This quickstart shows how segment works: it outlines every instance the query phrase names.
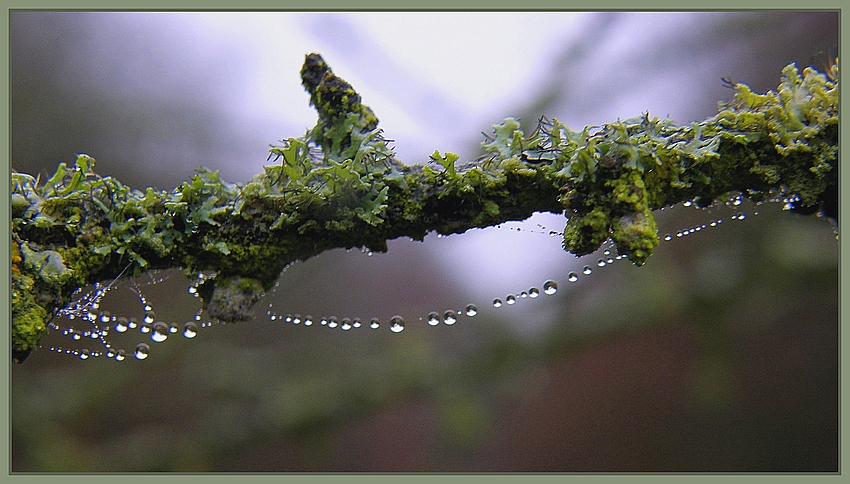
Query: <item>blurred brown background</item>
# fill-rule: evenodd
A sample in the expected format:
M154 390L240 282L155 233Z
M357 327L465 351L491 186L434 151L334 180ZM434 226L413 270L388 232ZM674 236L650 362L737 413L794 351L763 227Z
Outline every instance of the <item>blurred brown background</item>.
M662 235L722 219L721 225L664 243L644 268L621 261L599 269L596 255L575 260L547 232L564 228L558 215L447 238L391 242L389 254L334 251L286 270L276 291L257 304L255 322L205 328L191 341L174 334L143 361L78 360L41 349L11 371L12 471L230 471L838 471L838 243L829 221L782 212L780 203L737 209L721 205L706 212L680 206L657 213ZM406 25L403 17L329 14L267 14L200 21L191 15L11 12L12 168L46 174L81 151L98 159L97 171L136 187L172 188L201 164L221 170L225 180L244 181L263 168L268 143L302 133L312 122L306 95L285 106L259 86L264 72L285 90L301 90L297 74L304 53L317 50L362 93L401 153L420 153L404 160L420 163L435 147L474 156L480 131L508 116L521 117L528 132L541 114L557 117L575 129L645 112L684 123L709 117L732 93L719 82L724 75L761 91L777 87L781 68L791 62L820 67L838 50L838 13L783 12L583 14L575 18L525 17L511 24L513 41L528 50L528 60L505 56L506 88L486 106L456 104L441 83L416 76L417 58L399 60L374 25ZM465 31L440 31L451 22L431 24L433 38L457 37L458 49L436 50L446 63L442 76L461 76L468 64L455 54L500 47L473 43L505 25L505 19L491 13ZM141 286L160 319L181 324L193 316L199 303L186 292L188 281L175 270L161 284ZM383 328L345 331L271 321L265 312L382 318ZM559 293L496 309L489 302L548 280L559 280ZM421 319L430 311L461 308L475 302L481 313L451 326L430 327ZM141 315L140 303L125 283L106 297L102 308L124 316ZM269 54L244 39L277 35L288 28L304 45L268 42ZM404 315L408 325L401 334L389 333L386 322L394 313ZM446 122L405 145L406 127L437 125ZM572 285L564 277L587 263L595 272ZM266 55L281 59L281 74L258 69ZM129 348L146 337L137 333L114 339ZM45 344L75 346L69 338L53 333ZM475 86L475 70L457 82ZM511 72L507 62L529 62Z

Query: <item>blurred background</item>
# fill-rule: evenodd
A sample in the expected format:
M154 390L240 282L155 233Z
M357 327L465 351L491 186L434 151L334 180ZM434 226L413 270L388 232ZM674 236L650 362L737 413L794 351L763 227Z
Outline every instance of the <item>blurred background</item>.
M781 204L720 204L704 211L679 205L657 212L661 235L671 234L643 268L603 253L577 258L560 250L561 214L538 214L528 220L449 237L391 241L388 254L331 251L285 270L277 287L256 305L254 322L203 327L193 340L175 334L160 344L137 332L109 338L121 348L145 341L153 348L146 360L79 359L42 349L11 369L11 470L20 472L227 471L838 471L838 241L830 221L783 212ZM705 119L733 94L720 81L725 76L762 92L776 87L785 64L823 68L839 44L837 12L568 13L138 13L11 11L12 170L45 176L80 151L97 158L96 170L137 188L171 189L201 165L220 171L227 181L244 182L263 169L269 144L305 132L316 120L298 76L305 54L316 51L371 105L402 162L423 163L436 148L474 159L484 131L508 116L520 118L528 134L541 114L560 119L573 129L648 113L682 124ZM135 280L160 319L182 325L200 308L180 271L163 271ZM128 317L144 314L130 281L122 281L106 296L100 308ZM381 320L381 328L332 329L317 322L329 316ZM53 332L44 346L102 348ZM456 325L427 325L428 312L460 311ZM556 294L522 297L548 279L559 283ZM272 317L295 313L316 319L309 328ZM402 333L390 333L387 322L396 313L406 320ZM469 303L478 307L475 317L461 313ZM518 300L495 308L494 298Z

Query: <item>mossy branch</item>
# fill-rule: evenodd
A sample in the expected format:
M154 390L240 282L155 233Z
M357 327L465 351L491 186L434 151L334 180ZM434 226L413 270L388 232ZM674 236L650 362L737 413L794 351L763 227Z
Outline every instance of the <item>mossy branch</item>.
M253 303L275 282L284 266L334 248L368 247L371 251L386 251L386 241L404 235L421 241L430 231L449 234L526 218L539 210L567 214L563 248L579 256L595 251L608 239L636 265L644 265L659 241L652 211L690 199L703 206L734 190L756 200L780 196L791 198L797 209L837 218L838 142L838 60L826 74L790 65L784 69L778 90L755 94L746 85L728 82L735 92L733 101L722 105L718 114L702 122L680 127L647 115L573 132L556 119L541 119L531 134L526 136L515 119L505 119L483 143L479 159L458 165L456 154L435 151L425 165L405 165L396 160L372 112L348 83L334 74L318 54L309 54L300 75L319 116L317 125L303 136L287 139L270 149L271 164L246 184L225 183L217 173L203 168L173 191L135 190L110 177L97 176L91 156L78 155L74 168L62 164L46 182L22 173L12 173L12 357L20 362L38 345L54 312L68 304L73 290L92 283L163 268L182 268L188 276L214 271L199 290L211 317L227 321L249 320Z

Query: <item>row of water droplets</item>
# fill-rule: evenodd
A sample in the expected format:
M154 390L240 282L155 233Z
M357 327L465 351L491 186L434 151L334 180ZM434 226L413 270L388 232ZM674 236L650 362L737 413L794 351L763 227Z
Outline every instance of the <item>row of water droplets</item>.
M172 335L181 333L184 338L191 339L198 335L199 330L221 322L209 320L202 321L203 310L199 309L192 319L180 325L157 320L151 304L142 291L142 286L156 284L163 281L148 273L150 280L143 285L133 281L129 287L138 297L144 312L141 322L135 317L116 316L99 309L101 300L111 291L118 287L128 287L122 284L116 284L117 278L107 285L95 284L93 290L83 294L68 306L57 312L57 316L66 318L70 321L80 321L85 328L61 327L52 320L49 327L77 342L86 339L98 342L102 346L102 350L64 348L59 346L49 346L48 350L87 359L103 356L116 361L123 361L130 355L139 360L147 359L151 350L150 345L144 342L137 343L132 351L115 348L107 338L112 332L121 334L136 330L149 337L153 343L162 343ZM551 296L558 292L559 282L577 283L582 276L590 276L596 268L602 268L615 263L625 256L612 254L613 246L608 245L594 264L585 265L580 272L572 271L562 278L546 280L539 289L537 285L518 292L494 298L491 303L494 308L511 307L524 300L535 300L542 294ZM278 314L273 311L273 305L269 302L266 314L270 321L310 327L314 326L347 331L363 328L376 330L382 327L382 321L376 317L371 317L367 323L359 317L342 317L330 316L315 318L311 315L302 316L298 313ZM475 304L467 304L464 308L430 312L417 320L427 322L428 326L454 325L464 316L470 318L476 316L479 311ZM718 218L705 223L663 235L662 241L672 241L721 224L724 219ZM554 237L563 235L561 231L550 230L538 223L534 229L500 225L495 228ZM739 209L744 200L743 196L737 195L725 201L724 205L736 211L730 216L731 220L745 220L746 214ZM401 333L405 328L406 322L403 316L395 315L389 318L387 326L392 333ZM200 273L187 289L189 294L198 298L198 287L212 275ZM768 201L783 203L783 210L789 210L797 200L793 197L781 198L776 197ZM682 206L699 208L692 202L685 202ZM364 247L362 252L369 257L374 254ZM277 282L272 292L279 286Z
M169 277L154 278L154 272L149 272L147 276L151 279L143 284L133 281L129 286L119 283L117 278L105 286L99 283L95 283L92 290L84 293L80 291L81 296L64 308L58 311L49 324L50 329L70 338L74 341L90 340L98 342L103 349L93 350L86 348L66 348L59 346L47 346L48 351L71 355L84 360L91 358L103 357L117 361L123 361L130 355L139 360L147 359L151 351L151 346L144 342L137 343L132 350L114 347L112 342L107 338L110 334L122 334L135 331L147 336L154 343L161 343L167 340L170 335L181 333L184 338L191 339L199 334L199 329L213 325L212 321L202 321L202 310L198 310L192 320L179 325L173 322L169 323L157 320L151 303L143 293L142 286L154 285L162 282ZM126 287L136 294L144 314L140 321L137 317L116 316L105 310L100 310L101 302L107 294L119 287ZM189 292L197 297L197 288L206 276L200 274L199 279L190 285ZM63 317L72 323L66 327L62 327L55 321ZM74 326L76 320L82 328Z

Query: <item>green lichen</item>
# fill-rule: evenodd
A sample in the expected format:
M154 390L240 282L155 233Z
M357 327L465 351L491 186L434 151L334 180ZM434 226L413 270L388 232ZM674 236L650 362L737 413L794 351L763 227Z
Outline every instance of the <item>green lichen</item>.
M53 313L67 304L74 289L96 282L155 269L181 267L188 276L212 272L199 291L211 316L227 321L246 320L256 299L274 284L284 266L334 248L364 247L385 252L388 240L404 235L420 241L431 231L449 234L526 218L539 210L566 214L563 246L578 256L594 252L608 239L637 266L645 263L659 242L653 211L688 199L705 206L735 190L757 201L780 195L793 199L796 209L837 218L838 126L838 64L825 74L810 69L784 68L779 89L758 95L742 84L729 83L736 90L733 101L721 105L717 116L684 127L644 115L574 132L557 120L542 119L527 137L516 120L507 118L482 142L480 158L460 164L456 154L435 151L424 165L405 165L397 160L374 115L351 85L334 74L318 54L309 54L300 75L318 115L317 125L300 137L289 137L269 149L271 164L245 184L223 182L218 172L203 169L171 191L133 190L113 178L96 175L93 157L78 155L72 168L62 162L46 182L23 173L12 173L13 309L13 349L20 360L37 346Z

